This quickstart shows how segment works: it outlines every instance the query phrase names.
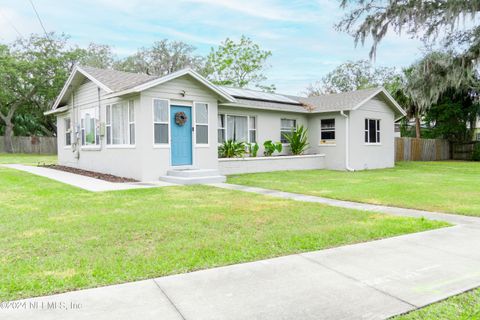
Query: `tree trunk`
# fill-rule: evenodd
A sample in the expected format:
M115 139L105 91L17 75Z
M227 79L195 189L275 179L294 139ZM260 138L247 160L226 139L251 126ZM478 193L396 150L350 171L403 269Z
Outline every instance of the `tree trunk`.
M7 121L5 121L6 127L5 125L4 142L5 152L9 153L13 153L14 152L13 147L13 139L12 141L13 133L13 128L14 126L10 119L7 119Z
M421 123L420 118L417 114L415 117L415 126L416 134L416 138L421 138Z

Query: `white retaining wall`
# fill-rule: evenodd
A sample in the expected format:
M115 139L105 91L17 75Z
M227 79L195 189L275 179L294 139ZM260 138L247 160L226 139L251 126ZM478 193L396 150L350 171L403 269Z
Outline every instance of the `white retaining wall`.
M264 172L288 170L300 170L325 169L325 154L314 154L312 155L288 156L284 156L240 158L225 158L219 159L219 169L222 174L226 175L246 173Z

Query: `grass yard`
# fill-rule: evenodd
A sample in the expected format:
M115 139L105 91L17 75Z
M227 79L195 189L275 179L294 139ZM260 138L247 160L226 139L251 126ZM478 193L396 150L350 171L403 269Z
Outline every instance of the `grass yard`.
M0 153L0 164L24 164L37 165L38 163L43 164L55 164L57 161L57 155L43 155L21 154L14 154Z
M279 199L204 186L172 187L100 193L92 193L34 175L0 167L0 260L0 301L29 297L148 278L314 250L436 228L448 225L442 222L391 216ZM24 162L33 163L37 160L19 157Z
M229 183L240 184L318 196L369 203L395 206L475 216L480 216L480 163L472 162L451 162L398 162L395 168L352 172L321 170L276 172L238 175L227 178Z
M439 319L452 320L456 319L461 320L480 320L480 289L476 289L447 299L441 302L436 303L421 309L409 313L404 315L392 318L391 320L435 320Z

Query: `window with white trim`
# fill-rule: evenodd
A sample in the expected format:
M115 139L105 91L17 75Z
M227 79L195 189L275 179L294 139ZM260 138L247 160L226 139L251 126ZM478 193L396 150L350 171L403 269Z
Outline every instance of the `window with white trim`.
M293 133L292 132L296 131L296 119L281 119L280 139L281 144L282 143L288 143L287 136L291 135Z
M204 103L195 103L195 117L196 127L195 129L196 133L196 144L208 144L208 104Z
M223 143L227 140L231 140L239 142L248 142L255 143L257 138L257 121L255 116L239 115L234 115L218 114L218 143Z
M321 138L320 136L321 143L334 143L335 141L335 121L334 117L329 119L321 119Z
M130 100L127 102L121 102L109 105L106 106L106 135L107 145L135 145L135 131L134 108L134 100Z
M257 120L256 122L256 117L252 116L249 116L249 142L252 143L256 143L257 132L256 131L256 126Z
M365 143L375 144L376 143L380 143L380 120L376 119L365 119Z
M81 111L81 141L83 146L92 146L99 145L99 131L97 127L98 121L98 108L92 108L86 109Z
M223 143L225 142L226 132L225 115L223 114L218 114L218 122L217 126L218 130L218 143L222 144Z
M72 129L71 126L71 120L70 118L66 118L64 119L65 131L65 145L67 146L71 146Z
M154 99L153 108L153 114L154 136L154 144L169 144L169 104L168 100Z

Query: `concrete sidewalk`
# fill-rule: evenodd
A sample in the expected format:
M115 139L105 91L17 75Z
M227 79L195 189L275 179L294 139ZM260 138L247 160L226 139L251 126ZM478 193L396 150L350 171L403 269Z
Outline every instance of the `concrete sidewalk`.
M480 285L480 218L436 214L425 216L434 219L448 220L458 225L452 227L318 251L176 275L143 281L67 293L0 304L0 319L7 319L341 319L383 319L415 309L476 287ZM381 207L396 214L403 212L410 216L422 215L423 211ZM275 191L271 191L273 196L279 196ZM358 209L367 210L363 204ZM336 203L341 206L352 203Z
M175 185L167 182L156 181L147 183L116 183L81 175L59 170L35 166L30 166L19 164L7 164L2 166L9 168L23 171L44 177L54 180L93 192L113 191L155 187L170 186Z

